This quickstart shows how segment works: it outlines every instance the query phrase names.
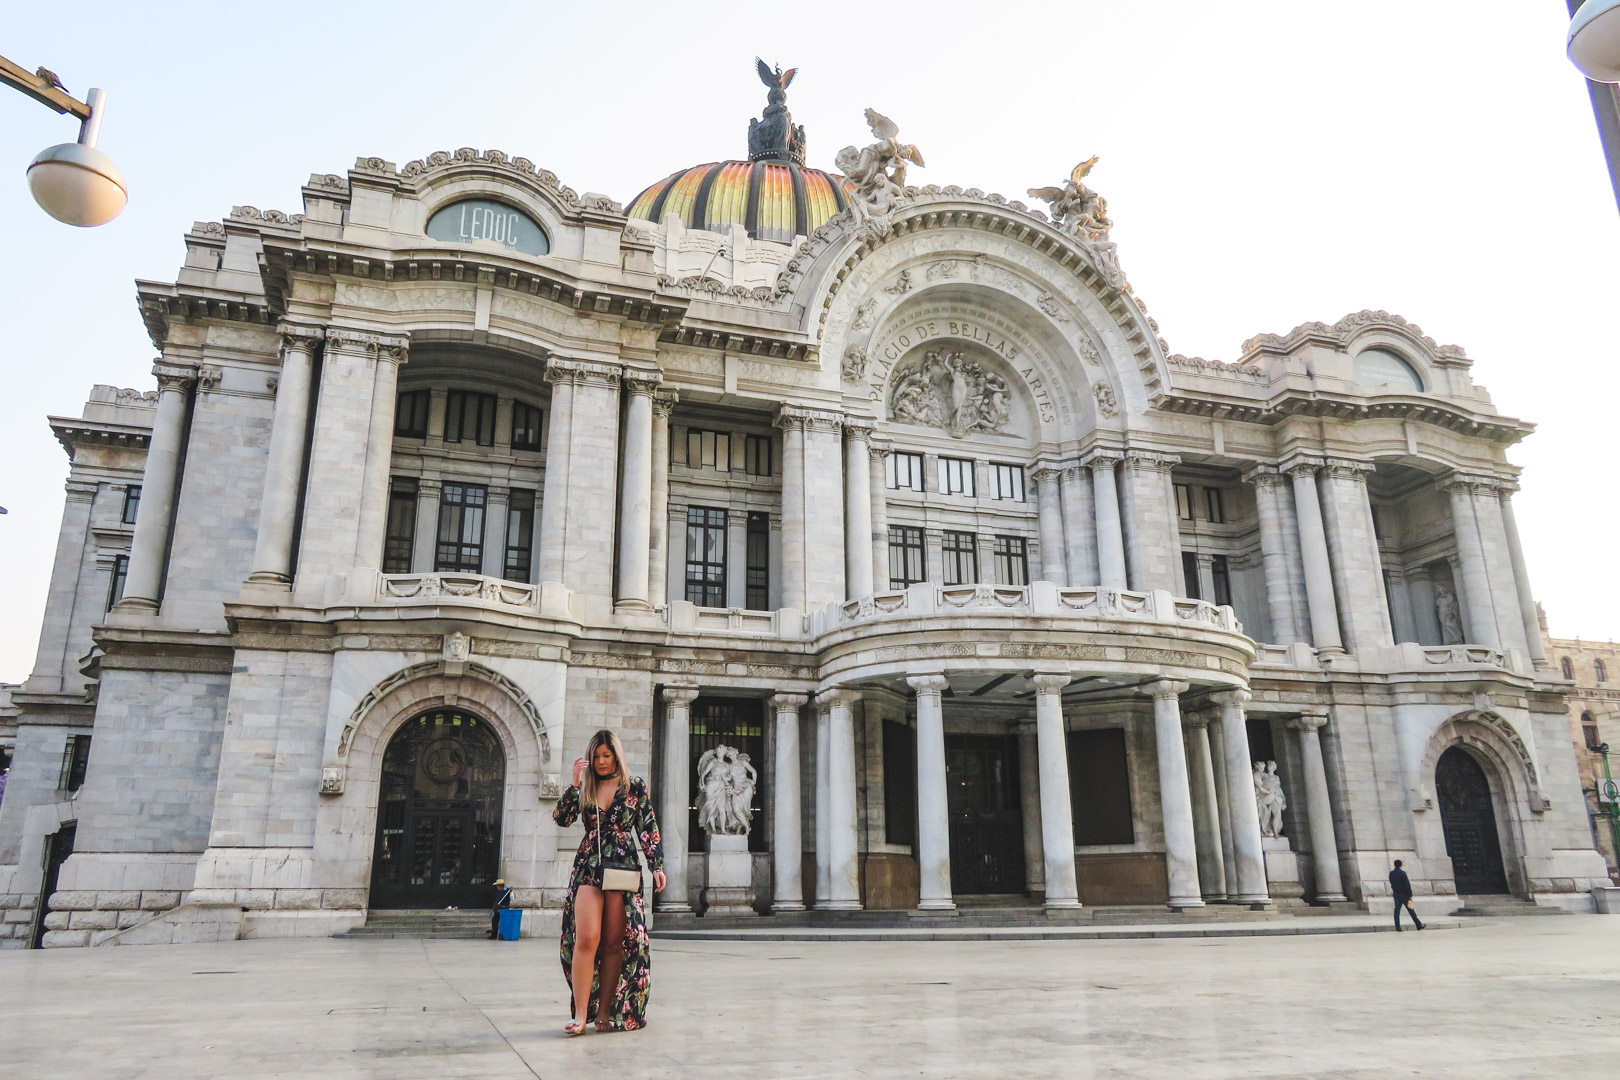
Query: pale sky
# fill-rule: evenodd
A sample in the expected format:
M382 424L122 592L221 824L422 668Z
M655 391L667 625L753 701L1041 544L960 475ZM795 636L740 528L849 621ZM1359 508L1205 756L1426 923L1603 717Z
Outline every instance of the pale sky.
M1022 198L1025 188L1058 183L1080 158L1102 155L1089 183L1109 199L1122 263L1174 351L1231 361L1246 337L1376 307L1407 317L1440 343L1464 345L1500 411L1540 425L1509 457L1526 471L1515 503L1533 584L1557 635L1607 639L1620 633L1614 553L1620 336L1620 224L1583 82L1564 57L1564 0L1361 0L1353 5L1285 2L841 3L430 4L374 3L17 5L0 28L0 53L27 68L49 66L77 96L98 85L111 96L100 145L125 172L132 203L114 224L80 231L49 220L28 197L22 171L38 149L76 137L75 123L0 87L0 219L5 244L0 305L7 393L0 395L0 568L0 681L22 681L31 670L59 527L67 462L43 418L78 414L92 383L149 388L154 355L135 305L134 278L173 279L183 256L182 232L239 204L300 212L299 188L311 172L345 172L359 155L405 162L438 149L495 148L530 158L578 191L606 192L622 202L679 167L745 154L747 122L765 103L752 58L801 68L788 102L808 134L810 164L830 169L837 148L867 139L861 112L868 104L893 118L929 161L912 182L962 185Z

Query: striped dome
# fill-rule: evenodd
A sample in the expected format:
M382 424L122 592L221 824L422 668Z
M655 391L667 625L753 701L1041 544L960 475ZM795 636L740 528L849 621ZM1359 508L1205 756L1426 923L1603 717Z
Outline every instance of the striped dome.
M669 213L677 213L686 227L724 233L734 225L742 225L754 239L791 243L795 237L808 234L847 207L850 186L844 177L778 160L732 161L699 165L675 173L641 192L630 204L628 216L658 223Z

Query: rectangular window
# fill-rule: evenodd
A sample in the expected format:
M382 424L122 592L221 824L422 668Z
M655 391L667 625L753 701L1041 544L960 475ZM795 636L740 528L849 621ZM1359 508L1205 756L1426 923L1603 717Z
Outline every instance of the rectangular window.
M693 429L689 429L687 436L687 468L713 468L721 472L729 472L731 465L731 433Z
M972 533L945 531L943 535L943 584L948 585L976 584L978 576L976 535Z
M444 437L445 442L472 442L482 446L494 446L494 423L497 401L494 395L455 390L450 390L447 397Z
M399 393L397 401L394 433L396 437L423 438L427 437L430 390L416 390Z
M482 573L484 519L488 490L483 486L447 482L443 484L439 514L434 572Z
M1024 586L1028 584L1027 546L1024 537L996 536L993 541L993 550L998 584L1013 586Z
M527 583L531 582L531 573L536 496L535 492L527 490L511 490L507 522L503 576L505 580Z
M71 794L77 792L83 785L86 775L91 739L89 734L71 734L67 736L59 777L58 792Z
M902 589L912 584L926 580L924 541L922 528L891 526L889 542L890 568L890 589Z
M973 460L940 457L938 461L939 469L939 492L946 494L961 494L971 497L975 495L974 464Z
M923 477L924 459L922 454L896 451L889 454L886 460L888 487L897 489L906 488L920 492L924 490Z
M1194 599L1202 599L1196 553L1189 551L1183 551L1181 555L1185 588L1187 597Z
M745 462L747 474L751 476L770 477L773 473L773 439L769 436L747 435L745 439Z
M1223 555L1214 555L1212 559L1212 574L1214 589L1214 596L1210 598L1217 606L1230 606L1232 602L1228 557Z
M1208 520L1212 523L1225 523L1222 491L1217 488L1204 488Z
M1582 728L1585 745L1587 749L1596 751L1602 744L1599 726L1591 713L1582 713Z
M417 512L418 484L414 478L396 478L391 481L386 527L383 572L388 573L409 573L411 568Z
M108 612L122 597L128 572L129 558L128 554L121 554L114 557L109 591L106 608Z
M724 607L726 594L726 509L689 507L687 518L686 579L686 601L702 607Z
M886 718L882 725L885 843L910 846L916 843L917 821L916 792L916 733L914 727Z
M769 519L767 514L759 512L749 512L747 520L746 587L745 607L750 610L770 610L769 595Z
M1124 730L1119 728L1067 732L1067 744L1074 837L1076 846L1134 843L1127 750Z
M1174 484L1176 498L1178 519L1193 521L1193 504L1190 485L1182 484Z
M993 486L993 497L998 500L1025 501L1024 472L1022 466L1002 464L991 464L991 471Z
M133 526L136 522L142 487L138 484L127 485L125 490L121 516L121 523Z
M513 401L512 406L512 430L510 446L515 450L539 451L543 448L542 435L542 411L538 408L520 401Z

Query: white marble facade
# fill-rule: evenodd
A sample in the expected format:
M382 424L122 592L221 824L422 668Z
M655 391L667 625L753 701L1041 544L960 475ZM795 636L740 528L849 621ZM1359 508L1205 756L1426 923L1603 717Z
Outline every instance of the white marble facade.
M881 219L859 200L791 243L695 229L678 215L635 221L610 197L576 193L524 159L463 149L404 165L362 157L346 175L312 175L298 215L244 208L191 229L177 280L139 283L139 306L160 355L151 391L95 387L83 417L50 420L71 459L67 503L36 670L16 692L16 759L0 813L0 900L10 947L39 929L45 945L342 932L372 906L383 758L391 737L427 709L457 708L490 726L504 762L497 864L525 908L558 906L577 837L552 825L551 806L592 730L615 727L662 808L673 912L700 907L704 838L686 834L695 717L721 699L753 718L763 812L752 820L758 910L955 907L965 843L949 824L950 747L1004 738L1022 777L1011 817L1024 868L1010 887L1046 905L1337 902L1386 907L1389 861L1402 857L1422 898L1457 892L1435 773L1441 754L1460 746L1486 776L1506 890L1577 909L1607 876L1587 826L1559 681L1546 667L1510 502L1518 474L1504 454L1531 426L1498 413L1458 347L1438 345L1401 317L1374 311L1251 338L1232 363L1171 355L1105 239L1003 197L955 187L905 187ZM424 235L434 212L472 198L505 206L545 233L548 254ZM1251 784L1256 740L1277 765L1289 798L1282 841L1262 840ZM51 843L72 826L72 852L47 890ZM1114 774L1086 755L1105 743L1121 750ZM86 736L90 753L70 784L71 740Z

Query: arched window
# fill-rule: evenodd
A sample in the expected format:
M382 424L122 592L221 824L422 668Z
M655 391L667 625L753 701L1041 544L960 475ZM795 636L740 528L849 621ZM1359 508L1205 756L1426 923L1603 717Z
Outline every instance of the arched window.
M1419 392L1423 392L1423 383L1416 371L1408 362L1389 350L1370 347L1358 354L1354 361L1354 376L1356 381L1371 386L1387 386Z
M1594 664L1596 682L1602 683L1607 681L1607 676L1606 665L1602 659L1595 659Z
M1566 656L1561 659L1560 663L1562 675L1565 680L1573 681L1574 677L1574 672L1573 665L1570 659Z
M1583 712L1581 717L1582 729L1585 744L1588 749L1596 750L1602 745L1596 720L1590 712Z

